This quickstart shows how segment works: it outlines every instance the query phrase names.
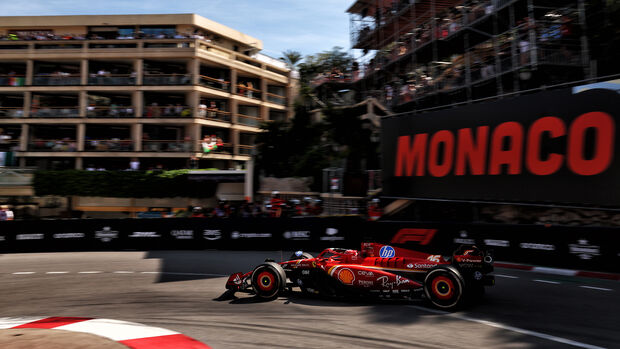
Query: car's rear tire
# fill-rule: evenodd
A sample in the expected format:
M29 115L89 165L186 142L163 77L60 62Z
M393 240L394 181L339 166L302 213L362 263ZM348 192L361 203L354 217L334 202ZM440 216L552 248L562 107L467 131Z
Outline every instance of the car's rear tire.
M434 306L445 310L452 310L458 307L463 297L463 287L464 283L462 278L458 272L452 268L443 266L439 266L429 271L426 276L424 282L424 289L426 297Z
M299 256L297 256L296 253L293 253L289 258L289 260L293 260L308 259L314 258L311 253L304 252Z
M277 297L279 293L283 290L286 283L286 276L285 272L281 266L274 262L266 262L256 267L251 276L251 283L256 295L260 298L265 299L273 299Z

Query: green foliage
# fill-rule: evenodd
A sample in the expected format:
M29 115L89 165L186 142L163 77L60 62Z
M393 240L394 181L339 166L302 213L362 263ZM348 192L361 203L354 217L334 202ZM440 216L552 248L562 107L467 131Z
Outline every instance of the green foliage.
M303 62L298 65L301 83L307 85L318 73L329 72L334 68L338 68L343 72L350 68L354 61L353 57L344 51L340 51L344 48L336 46L329 51L324 51L315 55L309 55L305 57Z
M332 108L328 108L322 111L325 115L325 120L326 138L330 140L339 150L338 157L345 160L345 166L347 170L356 172L361 170L379 168L379 148L377 143L371 141L372 132L367 121L361 120L357 111L351 108L340 109Z
M127 171L99 171L66 170L62 171L37 171L34 175L33 184L36 195L83 196L116 197L154 198L177 197L193 197L200 198L213 196L215 191L215 183L209 182L192 182L187 179L188 170L178 170L158 172L152 171L147 172Z
M280 60L284 61L289 69L295 69L297 65L302 59L302 55L300 52L292 50L288 50L283 52L282 53L283 57L280 57Z
M259 146L257 158L257 169L262 175L280 177L302 177L313 176L315 185L320 185L322 169L328 166L328 158L330 154L322 147L321 138L323 133L322 124L312 124L310 115L304 106L299 105L295 106L295 116L292 122L274 122L263 125L264 132L258 135L257 140Z

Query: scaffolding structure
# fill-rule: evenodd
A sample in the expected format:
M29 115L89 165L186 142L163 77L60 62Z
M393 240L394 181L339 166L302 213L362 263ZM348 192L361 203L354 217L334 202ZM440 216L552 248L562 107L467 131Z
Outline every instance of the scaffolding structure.
M567 82L592 78L586 23L586 0L357 0L347 11L350 16L351 48L362 50L358 86L362 98L375 97L395 112L418 110L507 94Z

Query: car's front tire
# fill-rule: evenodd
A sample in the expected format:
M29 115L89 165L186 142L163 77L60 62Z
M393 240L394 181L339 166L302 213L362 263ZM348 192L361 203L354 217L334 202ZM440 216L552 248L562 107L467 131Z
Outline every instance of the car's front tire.
M281 266L274 262L265 262L255 268L251 276L251 281L255 294L260 298L268 300L276 298L278 295L284 288L286 281L286 276L285 272Z

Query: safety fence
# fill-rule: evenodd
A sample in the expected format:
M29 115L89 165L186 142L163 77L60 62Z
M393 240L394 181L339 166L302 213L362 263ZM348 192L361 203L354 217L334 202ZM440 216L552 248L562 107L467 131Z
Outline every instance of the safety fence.
M80 251L177 249L183 250L218 249L245 250L296 250L317 251L327 247L343 247L358 249L362 241L375 241L443 255L450 255L456 247L462 244L474 244L484 249L492 249L496 260L545 266L620 273L620 228L528 225L474 224L423 222L387 221L370 222L354 216L337 217L216 219L193 218L143 219L100 219L25 221L0 222L0 252Z

